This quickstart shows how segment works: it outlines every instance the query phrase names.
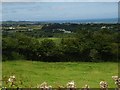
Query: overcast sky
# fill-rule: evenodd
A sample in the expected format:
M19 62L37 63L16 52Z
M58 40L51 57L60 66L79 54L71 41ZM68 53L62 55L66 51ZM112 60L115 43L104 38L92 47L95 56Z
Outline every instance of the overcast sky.
M116 2L20 2L3 2L2 5L2 20L6 20L25 21L23 20L32 21L36 21L53 20L63 20L80 19L93 19L110 18L117 18L118 16L118 3Z

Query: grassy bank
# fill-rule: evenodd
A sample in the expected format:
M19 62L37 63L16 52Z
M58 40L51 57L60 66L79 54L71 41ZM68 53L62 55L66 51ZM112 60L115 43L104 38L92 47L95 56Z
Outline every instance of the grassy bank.
M114 82L111 77L111 76L119 74L118 73L118 67L117 63L109 62L103 63L97 63L79 62L80 63L74 62L64 62L52 63L44 62L30 61L26 61L22 60L20 61L7 61L3 62L2 66L3 72L3 77L8 77L13 74L15 74L17 80L21 80L23 81L23 85L20 87L34 87L38 85L36 84L40 84L45 81L49 83L48 84L52 85L53 87L57 87L57 85L66 85L67 82L73 80L75 81L78 88L79 88L87 84L92 88L98 88L99 86L99 82L102 80L104 80L108 82L109 86L109 88L113 88L115 87Z

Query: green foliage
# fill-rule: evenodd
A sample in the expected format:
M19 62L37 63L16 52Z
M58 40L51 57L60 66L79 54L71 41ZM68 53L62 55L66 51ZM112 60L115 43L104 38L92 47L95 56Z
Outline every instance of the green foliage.
M55 42L54 44L53 40L47 39L43 39L45 40L41 41L41 49L42 47L45 51L49 51L55 48Z
M23 34L14 34L13 36L9 37L3 38L2 45L3 45L2 49L3 53L3 56L6 57L5 59L10 59L11 60L16 59L20 59L20 55L23 59L24 55L27 59L28 58L30 57L32 60L32 56L35 56L33 55L37 49L38 45L38 41L36 39L32 38L29 37ZM4 60L4 58L2 59Z
M99 55L97 50L95 49L91 49L90 52L90 57L92 58L91 61L93 62L98 60L99 59Z
M64 38L66 37L60 38L41 38L37 39L33 37L28 36L25 34L20 33L12 34L11 36L7 36L3 37L2 41L3 47L2 46L3 54L3 60L8 59L8 60L19 59L20 57L23 58L23 57L29 60L46 61L52 62L65 61L85 61L89 62L100 61L117 61L120 55L118 52L119 50L120 44L119 39L120 41L119 32L104 29L100 30L79 30L78 28L78 32L76 29L76 33L71 37Z

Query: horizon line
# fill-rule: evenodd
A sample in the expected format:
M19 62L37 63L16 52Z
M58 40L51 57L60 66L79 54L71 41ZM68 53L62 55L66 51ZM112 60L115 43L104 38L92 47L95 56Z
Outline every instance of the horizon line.
M82 20L80 21L91 20L116 20L120 19L116 17L114 18L100 18L88 19L54 19L42 20L0 20L1 21L72 21L77 20L75 21L79 20L78 21Z

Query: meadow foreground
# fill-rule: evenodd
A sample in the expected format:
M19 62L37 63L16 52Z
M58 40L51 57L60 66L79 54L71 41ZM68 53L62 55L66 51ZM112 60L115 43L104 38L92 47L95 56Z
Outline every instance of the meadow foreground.
M104 80L108 82L108 87L111 88L115 88L115 86L114 82L111 77L115 75L118 75L118 67L117 63L109 62L92 63L88 62L55 62L57 63L49 62L44 62L30 61L20 60L18 61L7 61L3 62L2 66L3 72L3 79L6 78L10 77L9 76L14 74L16 76L16 80L17 82L22 81L22 84L18 87L23 87L21 88L28 87L35 87L45 81L49 84L52 85L53 88L55 88L59 85L66 85L67 82L73 80L75 81L77 88L81 88L82 87L86 84L87 84L91 87L89 88L99 88L99 82ZM4 84L3 82L4 86L6 86L5 82Z

